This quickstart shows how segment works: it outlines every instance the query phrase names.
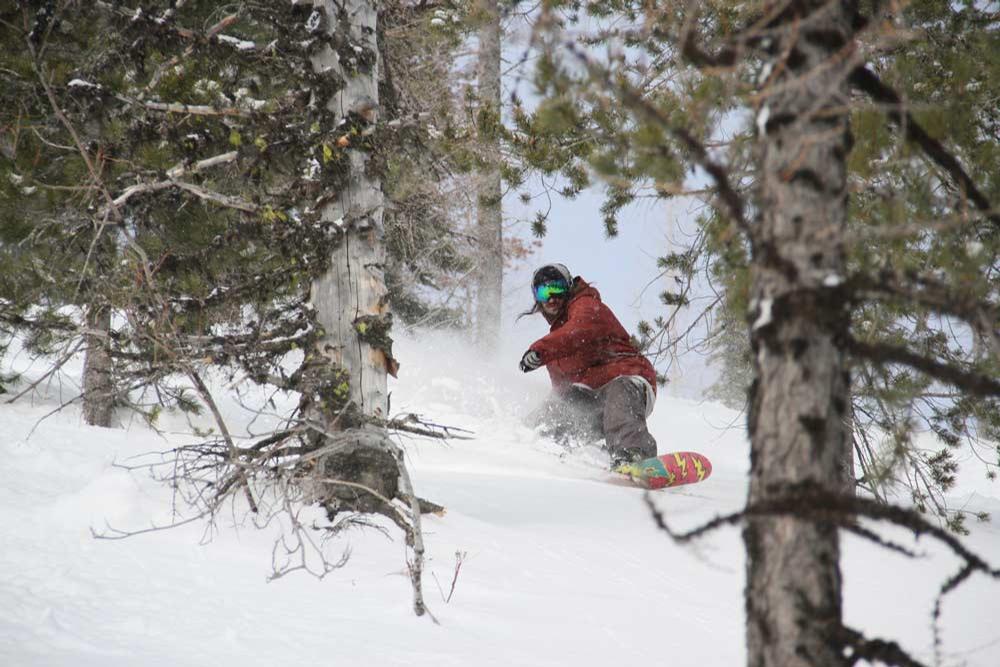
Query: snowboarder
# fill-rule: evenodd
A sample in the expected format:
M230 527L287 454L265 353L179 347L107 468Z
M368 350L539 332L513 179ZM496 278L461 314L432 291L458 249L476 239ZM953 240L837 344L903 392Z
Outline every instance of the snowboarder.
M655 372L650 362L638 352L627 333L610 309L602 303L599 292L580 277L574 277L563 264L546 264L534 273L532 284L535 302L522 316L541 312L550 325L550 333L534 342L522 356L520 370L529 372L546 365L554 391L545 403L528 418L529 425L545 427L558 438L605 439L605 446L611 457L612 469L657 455L657 444L647 428L645 419L652 411L655 398Z

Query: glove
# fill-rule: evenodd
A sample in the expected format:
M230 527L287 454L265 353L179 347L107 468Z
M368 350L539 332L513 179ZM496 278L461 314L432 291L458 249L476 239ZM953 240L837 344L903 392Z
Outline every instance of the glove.
M541 366L542 364L540 356L536 351L528 350L523 356L519 364L519 367L521 371L526 373L535 370Z

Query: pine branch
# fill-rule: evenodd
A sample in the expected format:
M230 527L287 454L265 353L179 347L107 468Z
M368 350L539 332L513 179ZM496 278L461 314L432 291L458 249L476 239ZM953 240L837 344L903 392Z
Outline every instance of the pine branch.
M966 370L950 364L943 363L916 353L904 347L878 343L867 343L851 338L847 343L847 348L853 355L878 364L897 363L908 366L938 380L955 386L971 394L983 397L1000 396L1000 381L993 377Z
M924 306L939 314L954 316L964 321L974 328L978 328L982 322L1000 322L1000 305L986 299L981 300L971 296L967 290L957 289L939 282L928 276L918 274L912 271L902 272L885 270L874 276L858 274L852 277L849 282L849 288L854 295L873 299L894 298Z
M870 663L878 662L895 667L927 667L913 658L895 642L878 639L869 639L859 632L842 625L831 631L831 639L846 648L851 648L851 653L847 657L849 665L855 665L860 659Z
M905 104L898 93L880 80L878 76L864 65L853 69L848 81L860 90L866 93L875 101L887 108L889 119L904 131L906 138L919 146L930 159L947 173L976 207L981 212L995 225L1000 226L1000 215L964 169L958 159L944 147L942 143L930 136L927 132L905 108Z
M660 109L643 98L641 93L623 80L615 80L610 70L593 61L572 42L567 42L565 46L587 69L589 73L607 87L616 91L626 106L669 133L691 153L695 163L707 172L714 181L717 194L724 204L724 212L753 244L754 234L746 218L744 200L730 182L728 171L725 166L714 161L708 154L704 146L685 128L677 125Z

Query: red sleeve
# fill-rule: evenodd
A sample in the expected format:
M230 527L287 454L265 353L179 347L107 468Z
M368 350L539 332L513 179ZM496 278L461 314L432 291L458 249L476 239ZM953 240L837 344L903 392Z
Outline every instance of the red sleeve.
M606 307L597 299L590 297L583 297L571 301L568 307L567 320L563 325L535 342L528 348L539 354L544 365L556 359L573 355L583 348L594 344L600 339L609 336L609 327L604 314Z

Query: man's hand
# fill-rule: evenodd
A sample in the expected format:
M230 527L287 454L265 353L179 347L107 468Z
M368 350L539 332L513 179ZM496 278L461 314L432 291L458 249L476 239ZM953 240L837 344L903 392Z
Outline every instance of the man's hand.
M526 373L535 370L541 366L542 364L539 354L535 351L529 349L523 356L519 364L520 370Z

